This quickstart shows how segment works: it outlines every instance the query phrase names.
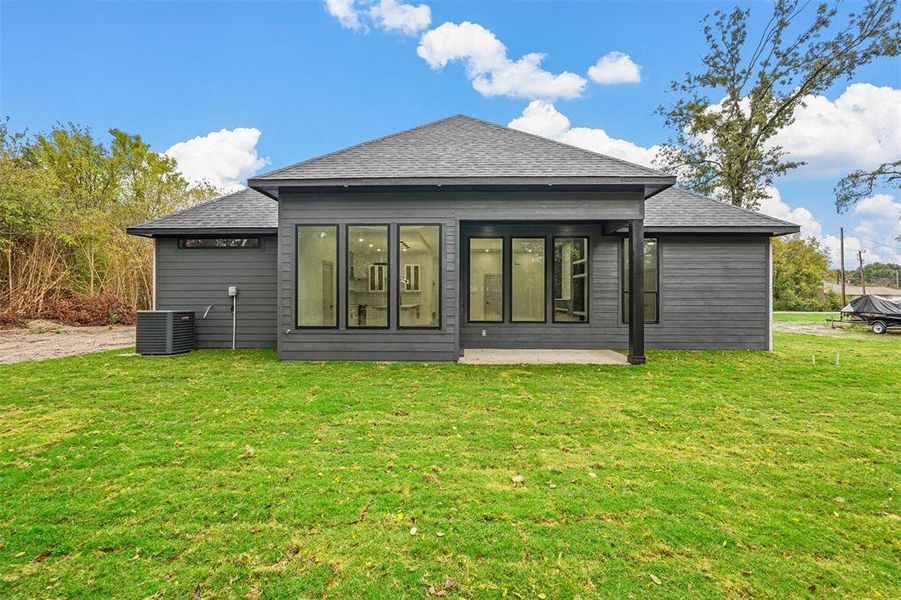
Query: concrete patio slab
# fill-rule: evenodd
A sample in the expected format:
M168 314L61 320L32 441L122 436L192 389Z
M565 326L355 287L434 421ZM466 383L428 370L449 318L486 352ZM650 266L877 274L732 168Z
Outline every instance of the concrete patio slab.
M539 349L466 349L458 362L464 364L503 365L536 364L582 364L605 365L628 365L627 356L611 350L590 350L568 349L555 350Z

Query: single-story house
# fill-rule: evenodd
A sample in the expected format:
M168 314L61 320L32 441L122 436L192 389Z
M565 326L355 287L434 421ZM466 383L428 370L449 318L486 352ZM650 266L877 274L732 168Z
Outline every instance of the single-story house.
M901 289L877 285L866 285L866 294L875 295L892 300L901 299ZM848 301L855 299L865 294L862 287L845 283L845 294ZM824 292L834 292L840 295L842 292L842 287L840 283L825 281L823 284Z
M627 349L631 363L644 363L645 347L684 349L771 349L771 237L799 231L796 225L673 188L676 178L655 170L462 115L420 126L251 178L246 189L128 229L130 234L151 237L155 244L154 308L197 311L197 347L230 347L232 339L231 286L237 286L236 342L239 347L277 347L280 359L456 361L468 349Z

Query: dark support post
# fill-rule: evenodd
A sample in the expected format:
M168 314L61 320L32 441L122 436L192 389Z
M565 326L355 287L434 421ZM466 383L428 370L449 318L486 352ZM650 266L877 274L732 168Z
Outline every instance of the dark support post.
M629 350L628 359L629 363L635 365L645 363L644 346L644 247L643 220L629 220L630 255L629 260L630 294Z

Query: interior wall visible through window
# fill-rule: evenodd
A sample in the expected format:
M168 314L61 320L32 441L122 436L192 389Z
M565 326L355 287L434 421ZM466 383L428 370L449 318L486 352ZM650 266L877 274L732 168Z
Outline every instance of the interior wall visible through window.
M469 243L469 320L475 322L504 322L504 291L503 238L470 238Z
M399 265L399 291L398 312L399 326L405 328L434 328L440 326L441 294L440 285L440 225L400 225L398 229Z
M511 300L512 322L545 322L545 298L546 278L545 247L546 243L544 238L511 238L511 247L512 264L511 273Z
M302 225L297 227L297 289L296 324L300 327L337 327L337 245L338 227L334 225Z
M347 231L347 328L366 327L387 328L389 323L389 291L390 285L388 231L388 225L349 225Z

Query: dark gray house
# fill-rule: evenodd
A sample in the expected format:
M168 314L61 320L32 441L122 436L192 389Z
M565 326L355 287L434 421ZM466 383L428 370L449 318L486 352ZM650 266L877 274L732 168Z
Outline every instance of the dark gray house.
M673 188L675 178L647 168L465 116L455 116L283 168L248 180L248 189L128 229L131 234L152 237L155 244L155 308L197 310L197 342L199 347L229 347L233 336L229 286L238 286L236 340L240 347L277 347L281 359L456 360L470 348L628 348L630 362L644 362L644 347L694 349L770 349L771 237L799 231L798 226Z

